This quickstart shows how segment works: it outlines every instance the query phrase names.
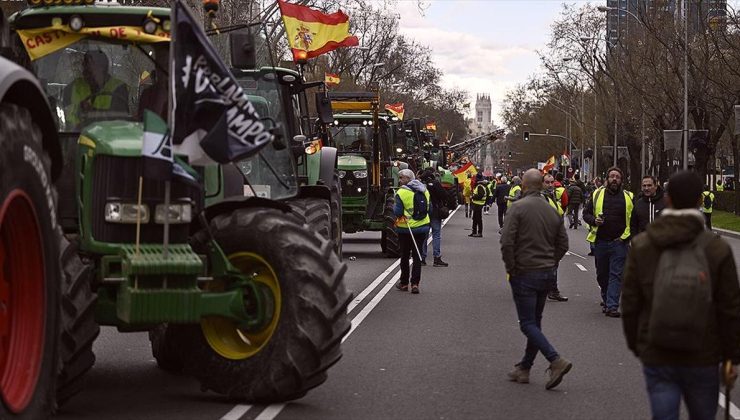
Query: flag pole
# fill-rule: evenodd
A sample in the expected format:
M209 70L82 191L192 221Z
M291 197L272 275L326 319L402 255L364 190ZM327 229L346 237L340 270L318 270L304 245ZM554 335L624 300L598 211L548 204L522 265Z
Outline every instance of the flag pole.
M138 257L140 252L140 242L141 220L142 193L143 189L143 176L139 176L138 190L137 213L136 235L135 252L136 257Z
M169 220L169 210L171 198L171 181L165 181L164 207L165 211L163 234L163 258L166 260L168 257L170 221Z

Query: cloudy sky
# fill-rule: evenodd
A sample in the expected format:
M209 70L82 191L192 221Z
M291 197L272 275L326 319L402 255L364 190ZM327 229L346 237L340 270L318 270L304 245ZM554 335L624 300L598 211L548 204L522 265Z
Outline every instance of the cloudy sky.
M525 80L540 67L536 50L543 50L550 37L550 26L562 8L563 0L430 0L423 1L425 8L422 15L417 0L401 0L399 11L401 17L400 24L402 32L432 48L435 62L445 73L443 81L445 86L463 88L471 93L471 106L477 93L491 94L494 124L501 124L499 113L505 93L508 89ZM583 0L567 3L587 3Z

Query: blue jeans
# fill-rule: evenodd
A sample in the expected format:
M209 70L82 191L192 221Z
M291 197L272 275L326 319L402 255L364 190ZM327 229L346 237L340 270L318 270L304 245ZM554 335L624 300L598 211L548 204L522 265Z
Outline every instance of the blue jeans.
M625 262L627 254L627 243L620 240L614 241L599 240L597 239L593 250L597 274L597 281L600 288L602 300L608 310L617 310L619 307L619 302L621 291L621 281Z
M510 283L521 330L527 338L527 342L524 356L519 365L523 369L531 369L538 351L542 353L548 361L552 362L558 358L558 354L541 331L541 320L548 293L555 285L557 268L547 270L528 272L515 275L510 278Z
M652 420L678 420L682 395L689 412L689 416L691 420L715 419L718 404L719 392L719 369L717 365L710 366L691 367L673 366L643 366L652 413Z
M442 222L440 219L430 218L431 233L432 237L433 251L433 257L437 258L441 257L441 228ZM426 260L427 254L427 241L424 241L421 252L423 260Z

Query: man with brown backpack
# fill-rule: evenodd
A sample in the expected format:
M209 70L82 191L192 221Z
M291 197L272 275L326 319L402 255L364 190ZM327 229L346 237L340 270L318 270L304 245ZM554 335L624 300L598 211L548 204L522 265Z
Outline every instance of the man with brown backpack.
M699 210L703 184L696 173L685 171L673 175L669 181L666 198L668 206L654 222L647 226L647 230L633 239L625 268L622 292L622 310L623 326L628 347L642 361L653 418L678 418L682 396L692 419L715 419L718 404L721 362L729 365L723 382L728 385L732 384L736 375L734 365L740 363L740 287L731 248L723 239L705 229L703 216Z

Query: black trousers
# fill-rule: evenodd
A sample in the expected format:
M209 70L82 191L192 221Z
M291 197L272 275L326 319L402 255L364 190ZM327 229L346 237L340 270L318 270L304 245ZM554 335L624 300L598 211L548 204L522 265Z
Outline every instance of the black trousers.
M506 204L499 204L497 205L498 209L498 218L499 228L503 228L504 224L504 220L505 214L508 208Z
M707 228L711 231L712 229L712 223L711 219L712 217L712 213L703 213L704 215Z
M399 242L401 255L400 260L400 284L404 285L409 284L409 257L412 257L413 262L410 275L410 283L413 285L419 285L421 274L421 261L420 256L415 247L413 241L415 241L420 253L423 243L426 241L428 232L419 233L412 235L409 231L399 233Z
M483 224L482 219L482 215L483 205L472 204L473 213L472 218L472 234L482 234Z

